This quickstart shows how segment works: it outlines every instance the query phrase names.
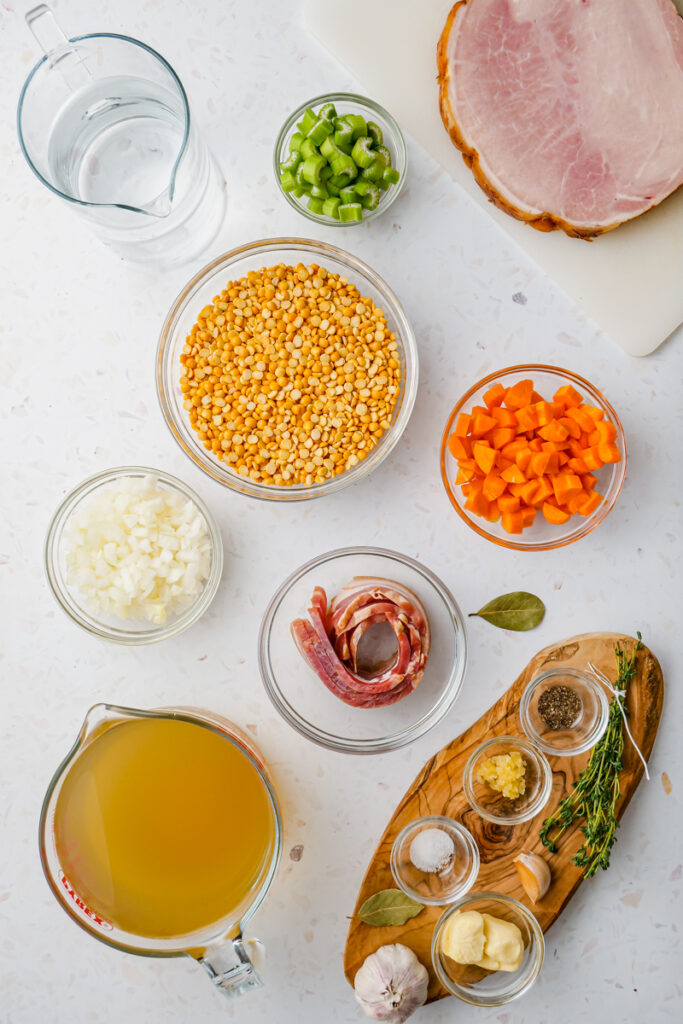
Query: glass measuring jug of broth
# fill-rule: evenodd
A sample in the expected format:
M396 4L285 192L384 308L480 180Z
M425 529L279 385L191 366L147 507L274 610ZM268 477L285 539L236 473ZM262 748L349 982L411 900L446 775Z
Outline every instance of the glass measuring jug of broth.
M90 709L73 748L55 773L45 797L40 818L40 852L43 868L54 895L71 918L93 936L122 951L151 956L190 955L198 961L225 995L236 995L262 984L257 967L260 942L243 940L241 931L263 900L276 874L281 852L282 828L278 802L261 753L235 725L216 715L184 708L144 711L99 703Z
M194 121L183 85L170 64L148 45L126 36L102 33L68 39L45 3L26 13L27 25L45 54L28 76L19 100L17 124L20 144L27 162L40 181L86 219L100 239L129 260L168 266L190 261L207 247L221 227L225 210L225 188L222 176Z

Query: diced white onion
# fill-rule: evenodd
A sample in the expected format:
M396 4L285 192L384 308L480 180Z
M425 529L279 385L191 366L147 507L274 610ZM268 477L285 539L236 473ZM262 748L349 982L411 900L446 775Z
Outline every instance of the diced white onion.
M160 626L189 607L202 591L211 567L211 540L205 519L192 501L160 484L154 476L119 480L94 492L71 516L65 532L67 583L76 589L92 614L147 621Z

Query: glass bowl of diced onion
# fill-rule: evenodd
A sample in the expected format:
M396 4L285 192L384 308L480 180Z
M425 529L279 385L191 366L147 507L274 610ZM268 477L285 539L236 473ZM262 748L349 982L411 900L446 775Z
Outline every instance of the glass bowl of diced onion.
M79 626L92 635L122 645L133 646L157 642L184 631L204 614L216 593L223 569L223 547L219 529L209 509L193 490L177 478L159 470L140 466L124 466L94 474L68 493L52 517L45 540L44 563L48 584L61 609Z
M369 98L350 93L331 93L318 96L308 100L291 113L282 126L275 144L273 156L274 173L278 188L289 204L301 214L320 225L335 227L347 227L373 219L386 211L398 197L405 183L407 167L407 153L404 138L396 121L386 109ZM391 165L400 175L398 182L380 191L378 204L372 209L362 209L362 220L344 222L322 213L317 213L308 207L308 195L297 196L294 191L288 191L283 187L281 179L281 167L291 156L290 143L308 109L318 113L320 108L332 103L339 116L348 114L360 116L367 122L375 122L382 134L382 143L391 156Z
M503 547L527 551L544 551L567 545L587 535L605 519L614 506L621 491L625 477L627 461L626 443L623 428L616 411L600 391L586 379L568 370L541 364L523 364L505 368L490 374L470 387L455 405L446 423L441 446L441 476L450 501L463 521L479 535ZM460 413L470 414L475 407L484 408L485 394L498 385L508 389L526 379L532 379L535 392L548 402L552 402L554 394L561 388L572 387L582 396L583 402L602 412L604 419L613 425L616 433L615 442L621 457L620 461L606 464L595 471L595 489L603 498L589 515L574 514L562 525L550 524L539 510L531 526L526 526L520 534L507 533L500 520L491 521L467 509L466 494L457 482L459 466L448 442L456 431Z

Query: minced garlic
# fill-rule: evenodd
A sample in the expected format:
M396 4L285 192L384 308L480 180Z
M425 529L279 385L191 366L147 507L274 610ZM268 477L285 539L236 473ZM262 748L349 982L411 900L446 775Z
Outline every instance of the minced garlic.
M491 788L509 799L516 799L525 793L526 762L519 751L514 751L510 753L495 755L484 760L477 768L477 780L488 784Z

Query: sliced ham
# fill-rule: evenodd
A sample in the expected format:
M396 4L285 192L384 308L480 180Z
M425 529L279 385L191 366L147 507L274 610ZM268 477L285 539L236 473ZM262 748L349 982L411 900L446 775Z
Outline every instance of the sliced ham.
M361 708L381 707L394 703L415 689L423 675L430 648L430 632L426 613L418 598L408 589L397 583L372 577L356 577L335 596L328 608L327 595L321 587L315 588L309 609L309 620L298 619L291 623L292 636L302 656L332 693L347 704ZM358 660L358 648L365 633L373 626L382 623L389 624L395 635L397 648L395 657L371 673L362 672Z
M657 205L683 183L683 22L671 0L463 0L452 8L437 49L441 113L446 128L487 195L499 208L543 231L560 228L572 236L588 238L610 230Z

